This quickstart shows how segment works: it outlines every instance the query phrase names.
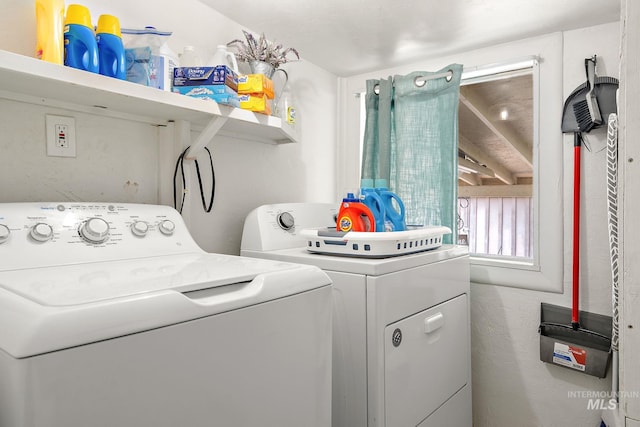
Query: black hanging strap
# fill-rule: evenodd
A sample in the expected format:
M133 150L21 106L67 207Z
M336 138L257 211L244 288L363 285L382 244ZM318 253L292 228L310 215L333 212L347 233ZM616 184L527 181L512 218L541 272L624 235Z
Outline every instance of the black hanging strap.
M198 161L195 159L195 163L198 180L201 198L203 208L208 214L211 210L213 205L215 192L215 174L212 157L210 150L206 147L204 147L208 154L210 162L210 166L212 179L210 200L208 205L206 204L205 199L200 171Z
M173 178L174 182L173 192L174 194L174 208L177 209L181 214L183 209L187 188L186 190L186 185L184 167L184 156L190 147L187 147L180 155L177 160ZM203 209L208 213L211 212L214 200L215 190L215 172L211 152L207 147L204 147L208 154L210 162L211 174L212 178L210 199L208 205L205 200L203 185L202 179L199 166L197 159L193 161L195 162L196 170ZM177 204L177 183L176 181L179 168L181 172L182 184L182 195L179 208Z
M181 213L183 208L186 193L186 189L184 169L184 156L189 148L188 146L179 156L176 165L174 172L173 180L173 197L174 205L173 207ZM182 181L182 187L181 191L182 195L180 205L178 208L177 203L177 196L176 192L177 188L176 180L178 171L179 167L181 171Z

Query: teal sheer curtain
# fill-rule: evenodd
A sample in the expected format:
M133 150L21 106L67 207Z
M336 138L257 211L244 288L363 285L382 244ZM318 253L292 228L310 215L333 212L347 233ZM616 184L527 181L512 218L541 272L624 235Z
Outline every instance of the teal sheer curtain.
M463 65L452 64L435 72L416 72L403 76L396 75L392 78L367 81L366 103L366 120L361 177L363 187L387 187L403 200L406 211L406 224L411 225L443 225L452 229L452 234L445 237L444 243L457 243L457 181L458 111L459 89Z
M393 110L392 106L393 98L393 81L391 77L387 79L373 80L367 80L366 107L366 124L364 137L361 186L366 188L389 187L391 150L394 138L393 131Z

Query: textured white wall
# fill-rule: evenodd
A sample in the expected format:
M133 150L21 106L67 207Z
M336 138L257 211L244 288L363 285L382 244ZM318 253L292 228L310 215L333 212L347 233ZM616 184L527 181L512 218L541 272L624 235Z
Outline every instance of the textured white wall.
M153 203L157 201L158 181L158 160L157 127L109 118L100 118L87 114L0 99L0 202L41 201L117 201L137 203ZM77 158L47 157L45 139L45 114L52 114L75 117L77 153Z
M608 390L609 378L600 380L538 361L538 327L540 301L568 306L570 301L570 283L565 278L565 293L553 294L489 285L473 285L471 298L474 402L475 426L598 426L599 413L587 410L585 400L568 397L568 392L580 390ZM312 64L303 62L287 66L299 98L303 139L299 144L273 146L229 138L218 138L210 145L216 166L217 194L213 214L201 214L198 194L190 204L193 231L197 240L207 250L232 253L238 252L242 220L249 210L262 203L288 201L331 201L335 199L335 159L337 78ZM77 159L58 159L44 156L44 114L67 112L0 99L0 201L47 200L79 200L157 202L158 172L157 130L150 125L75 113L79 141ZM217 44L241 36L241 27L194 0L180 3L185 19L177 19L173 1L155 1L151 11L148 2L113 0L106 5L98 0L83 1L96 15L107 12L120 16L124 26L136 27L150 25L174 31L170 46L178 52L184 44L196 45L206 57ZM583 286L582 306L589 311L606 313L610 310L608 261L606 245L606 214L604 208L604 153L597 151L603 140L593 139L594 150L584 157ZM618 23L564 33L564 97L583 80L582 59L595 53L601 58L599 74L617 75L618 45ZM35 42L32 1L8 0L2 3L4 12L0 17L0 48L29 55ZM570 237L570 181L565 176L565 240ZM564 162L568 174L571 168L572 152L569 141L564 140ZM348 82L340 80L341 90L352 96ZM571 261L568 248L565 254L565 270L569 270ZM342 128L338 132L348 137L349 132Z
M538 328L541 302L571 307L571 232L573 153L572 136L566 136L563 142L565 234L564 278L564 294L554 294L487 285L473 285L471 294L472 352L474 391L474 418L476 427L493 427L517 425L522 427L555 426L598 426L601 418L600 411L587 409L588 399L570 397L570 391L610 391L611 374L603 380L563 368L540 362ZM583 149L582 163L581 280L581 310L611 315L611 299L606 206L606 153L600 149L606 144L606 134L598 131L587 137L592 151ZM598 75L618 76L619 25L615 23L563 33L563 100L576 87L584 81L584 58L598 54Z
M571 307L571 223L573 154L572 137L550 141L543 138L539 144L552 143L563 144L562 151L564 202L564 268L563 293L559 294L473 283L471 290L472 355L474 427L598 426L601 412L587 409L587 399L570 397L569 392L610 390L610 377L599 379L540 361L538 328L541 302ZM592 152L583 150L581 275L582 279L581 310L609 315L611 308L606 206L605 154L601 149L606 142L606 134L599 132L588 137ZM562 92L541 100L541 115L549 114L544 103L562 102L573 89L585 81L583 58L598 54L598 75L618 76L619 23L613 23L564 33L556 39L562 52ZM455 61L470 66L489 64L530 54L531 46L549 41L545 36L538 39L516 42L475 51L348 78L342 84L344 91L342 98L348 117L356 117L355 103L349 100L353 93L364 87L364 80L425 69L435 70ZM357 139L358 129L347 120L341 126L342 142L339 151L346 157L355 152L348 144ZM338 171L342 171L339 189L357 185L357 172L339 164ZM541 165L542 174L546 169Z
M622 60L621 72L624 80L621 81L620 102L624 109L619 121L619 173L623 176L619 179L623 186L620 190L620 195L623 199L620 204L622 223L620 249L620 282L623 299L621 303L620 336L621 363L622 373L620 387L626 394L621 400L621 405L625 410L627 418L627 427L640 427L640 370L638 370L638 354L640 350L640 313L638 306L640 291L640 246L637 239L640 234L640 224L638 220L640 209L640 147L637 140L640 129L640 104L637 99L640 94L640 28L640 3L632 0L622 0L622 11L625 26L623 35Z
M35 106L3 99L0 93L0 201L51 200L117 201L160 203L158 183L170 183L173 174L174 154L172 149L159 148L158 129L150 125ZM188 224L197 242L207 251L238 254L243 221L249 211L260 204L291 201L335 201L335 162L337 77L304 60L282 66L289 72L291 87L298 102L300 143L279 146L225 137L216 137L208 146L213 155L216 172L216 197L213 211L209 215L203 212L197 187L192 187L190 193ZM90 8L94 22L102 12L118 16L124 28L142 28L148 25L173 32L168 45L178 53L186 45L194 45L203 58L208 58L218 45L242 36L242 27L196 0L185 0L177 9L175 1L163 0L148 2L86 0L81 3ZM31 56L35 42L34 2L22 0L8 0L3 3L3 13L0 17L0 49ZM75 116L78 135L78 156L75 160L45 157L44 116L46 112ZM201 156L201 168L208 170L208 160ZM195 169L192 164L188 169L195 178ZM166 166L160 173L159 162Z
M251 210L260 205L269 203L314 201L319 202L334 202L335 176L335 110L336 96L335 77L308 63L293 63L287 67L299 104L299 122L295 125L301 127L301 134L299 143L275 146L223 137L216 139L209 147L214 157L217 191L212 214L203 213L199 194L194 193L196 187L192 188L189 215L197 242L204 248L212 252L238 253L244 219ZM201 168L205 165L204 156L200 156ZM196 182L192 169L192 182Z

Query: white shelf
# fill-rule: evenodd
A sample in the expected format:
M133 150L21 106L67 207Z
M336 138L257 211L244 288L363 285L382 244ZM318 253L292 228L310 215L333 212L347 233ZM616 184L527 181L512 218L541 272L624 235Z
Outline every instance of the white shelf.
M222 118L224 123L219 132L245 139L275 144L296 142L297 138L295 131L282 123L279 118L217 104L212 101L201 100L83 71L9 52L0 50L0 98L4 98L26 101L37 104L63 106L89 112L118 115L159 125L165 125L170 122L183 120L205 128L215 120Z

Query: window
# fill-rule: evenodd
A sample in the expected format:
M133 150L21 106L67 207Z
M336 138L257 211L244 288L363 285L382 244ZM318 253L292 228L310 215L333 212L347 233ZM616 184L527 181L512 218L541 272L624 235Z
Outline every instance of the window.
M468 245L470 253L477 257L488 256L520 259L531 263L534 251L533 145L534 139L534 58L486 68L482 72L475 70L470 77L463 75L460 91L459 114L459 169L458 186L459 244Z
M476 242L482 240L481 251L477 244L470 253L472 282L494 284L562 293L563 285L563 200L562 178L563 140L559 124L561 116L562 101L554 102L561 95L561 56L559 47L547 45L543 50L542 61L535 58L529 59L530 66L523 66L526 61L503 62L500 66L481 67L463 74L464 84L460 93L467 91L466 85L487 83L489 92L493 83L523 85L526 78L531 84L531 145L530 161L526 160L528 152L518 149L518 162L524 162L521 169L506 167L512 174L512 184L507 185L499 164L484 164L493 170L495 177L487 177L486 182L494 185L483 190L464 188L472 186L462 184L460 196L469 195L463 202L469 201L467 209L475 209L475 222L482 225L481 235L476 231ZM524 167L524 163L530 164L530 172ZM463 156L465 145L464 140L461 145ZM473 219L470 211L467 224ZM498 108L496 112L503 115L502 109ZM505 231L508 227L508 235L505 239ZM496 176L502 183L495 181ZM470 155L470 160L476 160Z
M353 97L353 93L363 93L366 79L398 74L407 74L413 71L439 69L449 63L465 64L463 76L464 85L495 81L498 76L516 77L527 68L532 87L532 162L530 183L521 173L516 173L517 187L521 192L513 200L513 193L505 195L493 193L503 206L498 207L496 201L486 200L491 212L518 209L529 213L529 253L516 252L516 256L506 255L506 244L492 253L473 252L470 257L472 282L531 289L539 291L562 292L564 280L563 243L567 238L563 233L563 209L570 209L570 201L564 201L563 163L565 149L570 151L571 143L560 131L563 101L562 70L562 35L558 33L461 54L437 61L409 65L347 78L342 83L341 126L337 172L337 185L338 195L358 187L359 179L359 162L361 157L358 144L361 140L359 119L362 112L362 98ZM529 206L517 206L523 199L531 200ZM468 154L469 160L483 163L464 151L460 155ZM487 66L473 67L473 64L502 64ZM479 197L480 186L471 190ZM526 223L524 219L518 218L517 223ZM512 59L530 55L522 60ZM484 187L491 188L486 180Z

